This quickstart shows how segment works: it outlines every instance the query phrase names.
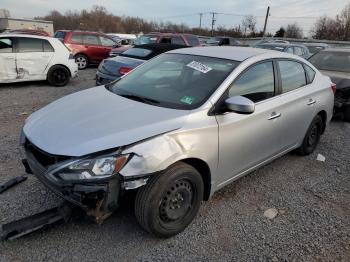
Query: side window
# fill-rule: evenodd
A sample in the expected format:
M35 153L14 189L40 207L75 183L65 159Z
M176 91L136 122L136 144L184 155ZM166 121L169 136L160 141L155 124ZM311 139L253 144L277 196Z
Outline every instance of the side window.
M29 38L17 38L18 40L18 51L19 53L32 52L43 52L43 42L41 39Z
M229 91L229 97L236 96L243 96L253 101L253 102L257 102L273 97L275 93L274 86L274 77L273 62L264 62L253 66L245 72L230 86Z
M160 41L160 43L170 44L171 43L171 39L167 37L163 37Z
M230 42L228 38L223 38L221 44L224 45L230 45Z
M43 40L43 48L44 52L54 52L54 49L51 45L47 40Z
M311 67L305 64L304 63L304 67L306 71L306 73L308 77L308 84L312 83L315 77L316 73Z
M108 38L100 36L100 38L99 36L102 45L104 46L111 47L115 45L115 42L112 40Z
M197 37L196 36L188 35L187 37L186 35L187 42L188 42L190 46L196 46L200 45L200 43Z
M295 54L299 56L302 56L303 54L303 49L299 47L294 47Z
M71 42L74 43L81 44L83 43L82 38L82 34L73 33L71 37Z
M100 43L98 37L99 36L86 34L84 35L83 36L83 43L86 45L100 45Z
M0 53L12 53L13 51L13 44L11 39L7 38L1 38L0 41Z
M172 44L183 45L185 45L185 43L182 38L183 37L178 36L174 36L173 38L172 36L171 42L172 40Z
M294 54L294 52L293 47L288 47L286 50L287 53Z
M282 89L283 93L285 93L296 89L306 85L306 78L304 69L301 63L292 61L278 61L278 65L279 65L282 83Z

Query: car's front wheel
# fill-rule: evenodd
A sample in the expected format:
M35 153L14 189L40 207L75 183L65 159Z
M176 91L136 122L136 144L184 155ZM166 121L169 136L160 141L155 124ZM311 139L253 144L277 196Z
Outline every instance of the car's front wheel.
M301 145L297 150L297 152L301 155L308 155L314 152L320 139L321 133L322 133L322 129L324 124L322 119L318 114L313 120L309 127Z
M203 197L204 187L201 175L192 167L184 163L177 163L167 169L166 171L151 177L149 182L137 192L135 203L135 214L138 221L145 230L159 237L169 237L177 234L185 229L195 217L198 212Z
M48 81L50 85L55 86L63 86L67 85L70 79L70 73L68 69L60 65L56 65L52 67L51 67L48 73L47 78Z
M81 70L86 69L88 65L88 59L85 55L79 54L75 56L75 61L78 66L78 69Z

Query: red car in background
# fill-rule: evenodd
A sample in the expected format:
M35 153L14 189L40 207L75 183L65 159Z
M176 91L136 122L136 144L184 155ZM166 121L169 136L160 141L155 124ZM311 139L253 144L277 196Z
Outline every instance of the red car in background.
M90 64L96 64L100 63L103 59L107 58L112 48L116 46L116 42L111 38L103 33L83 31L60 30L55 33L54 37L60 39L70 50L74 56L79 69L84 69Z
M154 32L152 33L151 33L140 36L135 40L134 41L134 45L138 45L158 43L178 45L187 46L199 46L201 45L199 40L197 36L189 34L169 33L162 33ZM115 48L111 51L110 56L116 56L123 52L132 47L132 46L122 46Z
M51 36L48 32L41 30L25 29L18 29L14 30L10 30L8 33L19 34L36 35L41 36L45 36L49 37Z

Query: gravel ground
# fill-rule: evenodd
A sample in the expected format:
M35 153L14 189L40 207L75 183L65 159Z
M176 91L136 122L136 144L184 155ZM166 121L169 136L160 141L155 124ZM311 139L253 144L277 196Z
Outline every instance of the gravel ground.
M211 261L225 260L236 261L350 261L350 124L337 121L333 121L322 138L319 146L314 154L304 157L289 154L230 185L214 195L211 201L204 203L195 221L182 233L170 239L162 240L151 237L139 227L133 215L133 209L127 205L100 226L81 219L75 219L67 224L59 226L12 241L0 243L0 261L129 261L133 260L150 261L156 260ZM49 87L45 82L0 85L0 183L15 176L24 174L18 150L18 135L27 115L54 100L70 93L94 86L94 68L79 72L79 77L63 88ZM34 177L30 176L27 181L0 195L0 223L6 223L57 205L60 200L42 186ZM268 208L277 208L278 214L272 221L262 215ZM315 161L318 153L323 154L326 158L325 162Z

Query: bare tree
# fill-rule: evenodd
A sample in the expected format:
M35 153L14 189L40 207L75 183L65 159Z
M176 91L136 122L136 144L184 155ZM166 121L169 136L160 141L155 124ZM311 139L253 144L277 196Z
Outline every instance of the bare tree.
M285 32L285 37L290 38L296 38L298 39L303 38L303 32L302 28L295 23L293 24L288 24Z
M255 17L252 15L248 15L244 17L242 21L242 30L244 34L245 35L249 35L247 34L253 35L257 32L256 27L257 22L256 17Z

